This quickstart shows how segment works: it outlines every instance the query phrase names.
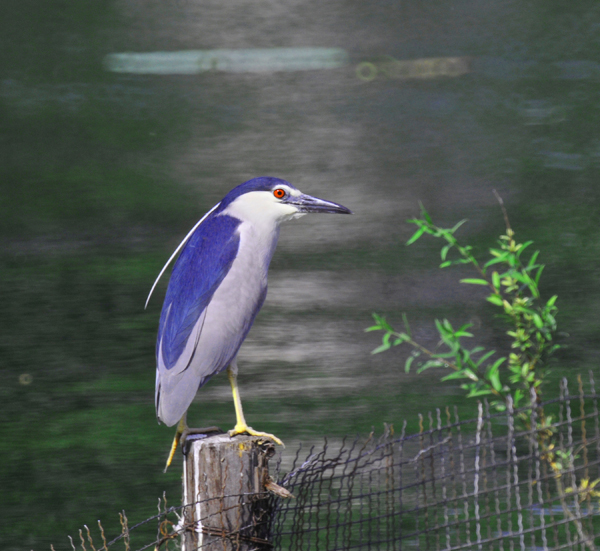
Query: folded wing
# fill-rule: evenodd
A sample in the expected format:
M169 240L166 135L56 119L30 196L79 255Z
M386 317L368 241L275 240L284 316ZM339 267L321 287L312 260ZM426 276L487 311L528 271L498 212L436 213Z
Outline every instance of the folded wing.
M156 351L157 360L156 402L158 418L170 425L176 423L192 401L198 387L221 367L202 364L202 369L188 369L195 355L203 352L197 349L207 308L215 292L230 270L238 252L240 240L237 230L240 221L227 215L210 215L203 221L189 238L174 266L167 291L160 319Z

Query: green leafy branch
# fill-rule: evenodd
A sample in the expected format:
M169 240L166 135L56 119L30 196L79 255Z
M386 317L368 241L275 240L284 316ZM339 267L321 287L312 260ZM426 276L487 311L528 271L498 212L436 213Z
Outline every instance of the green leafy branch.
M539 282L544 266L537 262L539 251L535 251L527 260L525 254L532 241L521 243L516 240L501 199L497 196L501 205L507 229L500 237L496 247L489 249L490 258L483 264L476 259L471 246L461 244L454 235L466 220L460 222L451 228L442 228L436 225L421 204L421 218L408 220L418 228L406 245L412 245L425 233L441 239L445 242L441 250L441 268L457 265L471 265L478 277L462 279L460 283L485 286L490 290L486 300L498 308L508 327L506 333L511 338L510 351L504 356L495 359L496 351L477 346L469 349L463 341L474 336L469 331L471 323L455 329L448 319L434 321L441 340L436 350L430 350L413 339L407 317L403 315L404 331L395 330L380 314L373 314L375 324L366 331L383 331L382 344L372 352L379 353L406 342L414 349L404 365L408 373L415 362L418 374L432 367L444 367L452 370L442 380L462 380L461 388L467 391L467 397L490 396L492 405L501 411L506 409L507 397L511 396L515 407L519 407L524 397L529 397L533 388L537 397L545 375L547 358L559 347L552 341L556 330L556 295L543 302L539 290ZM508 370L501 369L504 364Z
M504 356L497 358L495 350L486 350L478 345L470 349L463 343L474 336L469 331L471 323L455 329L447 319L434 321L441 340L435 350L430 350L413 338L407 317L403 314L404 330L396 330L380 314L373 314L375 324L366 331L383 331L382 344L372 352L379 353L401 344L412 346L412 352L405 364L406 373L415 365L418 374L432 367L443 367L452 371L441 380L460 380L468 398L485 396L490 398L490 404L500 411L505 411L511 399L517 409L525 397L532 402L522 409L516 416L528 430L532 430L539 445L542 459L552 471L564 517L574 524L581 542L589 549L594 549L593 540L587 533L580 519L572 513L567 502L568 496L575 496L580 503L600 499L600 479L591 480L587 474L576 481L573 474L570 484L566 484L563 475L568 472L574 473L577 451L558 447L552 418L539 407L541 387L546 374L548 357L559 347L554 342L556 327L556 295L543 302L539 289L539 282L544 266L538 263L539 250L527 257L531 241L520 243L516 239L501 198L497 195L506 223L506 231L500 236L497 246L489 249L489 259L481 263L475 258L472 247L460 243L455 234L465 221L460 222L451 228L442 228L436 225L421 204L421 218L408 220L418 228L406 245L411 245L426 233L445 241L441 251L441 268L457 265L469 265L476 271L477 277L462 279L461 283L484 286L489 290L486 300L494 306L506 324L506 334L510 339L510 348ZM531 420L529 407L537 409L536 427L530 426Z

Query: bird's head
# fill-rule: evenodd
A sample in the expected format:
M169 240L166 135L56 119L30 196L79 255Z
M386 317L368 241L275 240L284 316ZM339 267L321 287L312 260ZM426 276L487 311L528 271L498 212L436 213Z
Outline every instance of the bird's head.
M222 201L217 210L243 220L268 220L276 223L300 217L309 213L329 213L352 214L349 209L337 203L317 198L303 193L285 180L271 177L259 177L248 181L234 188Z

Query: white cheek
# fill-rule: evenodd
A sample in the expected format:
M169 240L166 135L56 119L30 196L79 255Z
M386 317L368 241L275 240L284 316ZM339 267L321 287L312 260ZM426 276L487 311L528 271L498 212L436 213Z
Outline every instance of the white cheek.
M244 221L261 224L276 224L280 222L291 218L298 214L297 209L295 206L282 203L269 192L263 191L261 192L251 192L239 197L228 206L223 212L223 214L232 216Z

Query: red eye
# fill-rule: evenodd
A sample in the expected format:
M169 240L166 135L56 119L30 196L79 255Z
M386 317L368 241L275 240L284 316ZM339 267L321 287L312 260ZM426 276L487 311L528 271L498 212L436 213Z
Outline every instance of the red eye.
M285 190L281 188L278 188L273 191L273 194L276 198L281 199L285 197L286 195L286 194Z

